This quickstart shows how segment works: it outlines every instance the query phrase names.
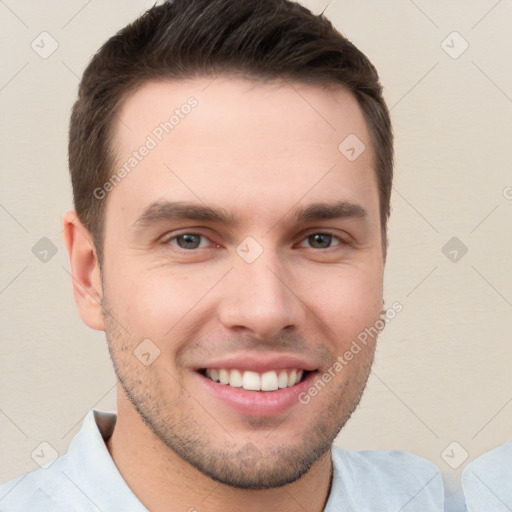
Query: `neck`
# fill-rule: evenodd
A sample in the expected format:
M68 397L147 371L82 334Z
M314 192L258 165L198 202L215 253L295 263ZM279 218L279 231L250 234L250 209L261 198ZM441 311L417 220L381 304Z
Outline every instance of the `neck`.
M118 416L113 434L105 443L114 461L125 481L144 506L153 512L185 510L199 512L206 510L213 512L233 512L241 510L252 512L264 510L278 510L282 512L323 512L329 494L332 474L331 453L327 453L314 463L308 472L298 480L281 488L258 490L246 490L234 488L212 480L186 462L154 435L141 419L138 414L126 400L118 399Z

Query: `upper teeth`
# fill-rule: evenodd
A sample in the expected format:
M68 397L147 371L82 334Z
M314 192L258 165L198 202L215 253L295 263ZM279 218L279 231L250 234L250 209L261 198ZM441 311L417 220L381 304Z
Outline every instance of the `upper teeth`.
M299 382L303 375L303 370L296 369L288 370L270 371L260 374L253 371L243 371L235 369L206 369L206 375L211 379L222 384L227 384L233 387L241 387L246 390L261 391L271 391L292 386Z

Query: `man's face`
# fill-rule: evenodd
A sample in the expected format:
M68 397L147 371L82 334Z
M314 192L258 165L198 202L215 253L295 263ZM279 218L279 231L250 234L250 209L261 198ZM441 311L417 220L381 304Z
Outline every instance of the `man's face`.
M355 98L342 88L334 91L287 82L261 84L222 76L214 79L145 84L126 100L117 120L115 142L117 161L114 173L127 162L129 171L109 193L106 211L104 255L102 270L105 328L114 365L125 395L119 398L135 408L149 430L181 457L212 478L236 487L257 488L280 486L300 478L327 449L360 400L373 358L375 340L371 338L341 371L332 367L361 332L375 324L382 308L383 259L377 183L368 131ZM339 143L354 133L367 147L354 161L352 151L339 151ZM333 377L311 396L308 391L328 371ZM162 126L178 108L171 128ZM192 95L191 108L182 107Z

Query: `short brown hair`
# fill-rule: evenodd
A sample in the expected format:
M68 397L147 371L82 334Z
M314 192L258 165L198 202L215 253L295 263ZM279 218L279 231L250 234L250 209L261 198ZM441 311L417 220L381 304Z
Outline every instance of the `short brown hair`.
M367 57L333 27L323 15L315 15L297 3L287 0L172 0L150 9L107 41L92 58L83 75L71 117L69 135L69 163L76 212L80 220L91 233L101 262L103 242L103 228L105 201L97 198L94 191L103 185L112 173L115 160L112 147L113 126L121 105L128 94L149 81L165 79L180 79L224 73L240 73L258 79L289 79L300 83L324 85L339 84L349 89L358 101L367 123L374 152L379 193L382 240L385 255L387 246L387 221L389 217L393 169L393 139L391 123L376 70Z

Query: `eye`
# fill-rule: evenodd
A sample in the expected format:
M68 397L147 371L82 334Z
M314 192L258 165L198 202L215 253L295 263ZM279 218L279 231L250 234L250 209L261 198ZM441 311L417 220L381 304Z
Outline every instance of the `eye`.
M191 250L201 248L208 247L209 239L203 235L195 233L181 233L183 234L176 235L167 239L165 243L176 245L180 248L186 250ZM202 244L202 240L206 242Z
M346 244L341 238L332 234L328 233L319 232L308 235L300 245L301 246L306 241L311 244L311 247L315 249L328 249L332 247L331 243L333 242L333 239L338 240L339 243L334 246Z

